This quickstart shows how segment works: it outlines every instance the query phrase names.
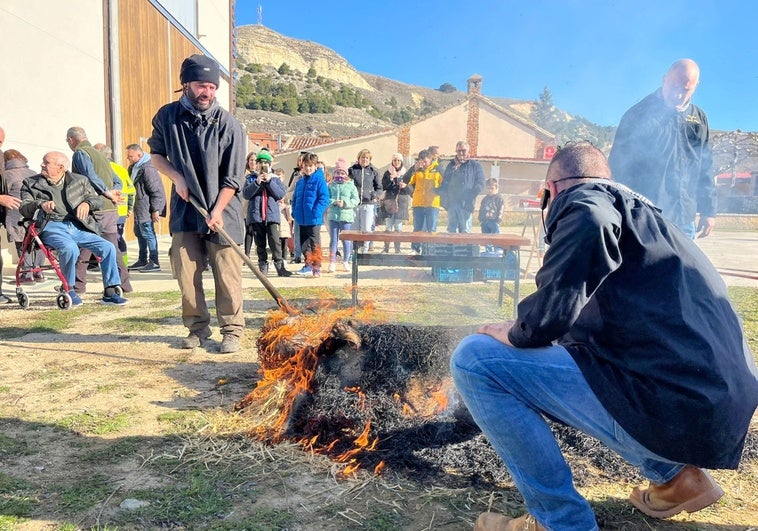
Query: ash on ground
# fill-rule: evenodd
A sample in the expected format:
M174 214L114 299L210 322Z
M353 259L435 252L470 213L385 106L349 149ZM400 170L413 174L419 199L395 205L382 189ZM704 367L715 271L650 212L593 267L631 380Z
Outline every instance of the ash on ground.
M512 486L510 476L499 457L474 423L454 387L449 370L449 359L453 349L462 337L473 332L471 327L427 327L388 324L372 325L342 320L318 348L318 363L309 390L298 395L286 426L286 438L308 442L340 461L355 463L362 469L391 471L420 482L457 488L471 485ZM581 486L605 481L638 483L644 481L636 469L598 441L564 425L548 421L573 472L576 485ZM758 434L754 431L748 435L743 461L758 459Z

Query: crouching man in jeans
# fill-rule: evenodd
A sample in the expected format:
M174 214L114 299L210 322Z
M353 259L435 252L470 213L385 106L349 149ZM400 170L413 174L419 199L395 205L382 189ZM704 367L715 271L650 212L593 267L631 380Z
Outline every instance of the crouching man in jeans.
M80 247L87 249L100 258L104 292L101 302L108 305L125 305L129 301L119 295L120 277L116 259L116 249L114 245L100 236L98 225L91 213L102 206L102 200L85 176L68 172L68 158L61 152L49 152L43 158L41 174L26 178L22 186L20 213L27 218L33 218L39 208L50 217L40 235L43 244L57 249L60 267L70 287L74 286L76 275L76 265L80 252ZM82 300L72 288L69 293L74 307L82 305Z
M633 490L629 501L647 516L664 519L682 511L693 512L709 506L724 494L704 468L737 468L750 421L758 402L758 378L754 361L742 334L740 322L728 299L726 287L715 269L690 238L668 221L647 200L612 182L605 155L586 141L562 148L549 163L545 187L550 206L545 222L546 240L550 245L536 278L537 290L519 304L515 322L483 325L476 334L463 339L451 357L452 376L471 414L503 460L524 499L529 514L513 519L490 512L480 515L476 530L598 530L591 506L574 488L571 474L545 418L553 418L598 439L640 469L651 485Z

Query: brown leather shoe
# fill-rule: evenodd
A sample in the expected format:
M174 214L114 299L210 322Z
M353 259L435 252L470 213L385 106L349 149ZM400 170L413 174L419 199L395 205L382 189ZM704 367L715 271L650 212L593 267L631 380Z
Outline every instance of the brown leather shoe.
M491 512L485 512L479 516L474 527L474 531L545 531L545 528L538 523L532 515L526 514L520 517L514 519L503 515Z
M690 513L698 511L712 504L722 497L724 492L710 475L704 470L687 464L675 477L665 484L650 483L648 489L635 488L630 495L629 499L632 504L645 514L654 518L667 518L683 511Z

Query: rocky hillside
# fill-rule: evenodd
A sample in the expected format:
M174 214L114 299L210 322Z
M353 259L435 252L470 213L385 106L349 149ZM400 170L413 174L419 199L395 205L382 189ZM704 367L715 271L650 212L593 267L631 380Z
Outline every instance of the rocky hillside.
M313 67L318 74L329 78L335 81L370 91L374 90L357 71L342 57L330 49L317 43L286 37L262 25L245 25L236 28L238 56L243 59L245 63L252 63L277 68L285 62L293 69L306 74Z
M259 71L250 74L254 81L262 77L268 77L278 82L295 84L300 94L314 86L313 79L308 74L326 78L338 85L345 85L360 92L378 110L337 107L330 113L288 115L277 112L237 108L236 115L251 131L298 135L327 134L333 137L354 136L397 126L392 120L376 116L394 111L404 111L405 116L417 117L449 106L465 98L465 93L458 91L444 92L431 88L410 85L372 74L358 72L342 57L332 50L317 43L286 37L262 25L248 25L237 27L238 67L243 69L250 65L260 65ZM283 63L292 71L283 75L278 72Z

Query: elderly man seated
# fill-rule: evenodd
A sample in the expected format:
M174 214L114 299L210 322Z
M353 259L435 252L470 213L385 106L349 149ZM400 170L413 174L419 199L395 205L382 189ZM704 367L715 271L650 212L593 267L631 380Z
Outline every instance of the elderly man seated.
M116 261L116 251L114 245L100 236L97 223L90 214L101 207L102 201L85 176L69 172L67 156L60 152L49 152L43 158L41 174L29 177L22 184L20 213L27 218L33 218L37 209L42 210L49 218L41 233L41 239L45 245L57 249L60 267L70 287L74 285L76 264L81 248L88 249L101 259L102 278L105 290L101 302L107 305L125 305L128 301L120 295L120 279ZM72 288L69 293L74 307L82 304L82 300Z

